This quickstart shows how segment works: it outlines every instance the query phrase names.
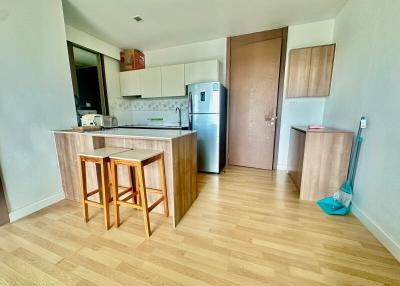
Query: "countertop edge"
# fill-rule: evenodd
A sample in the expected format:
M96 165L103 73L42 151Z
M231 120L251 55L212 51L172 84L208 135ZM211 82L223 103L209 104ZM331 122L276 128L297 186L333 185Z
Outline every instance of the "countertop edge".
M308 127L306 126L291 126L291 128L301 132L308 133L350 133L354 134L354 132L352 131L335 128L331 127L327 127L320 129L308 129Z
M169 141L191 135L196 134L198 132L194 130L190 130L193 132L186 134L179 135L172 137L165 137L159 136L157 137L151 136L120 134L107 134L95 133L96 131L82 132L66 130L52 130L51 132L54 134L74 134L85 135L95 137L113 137L124 138L143 139L150 140L165 141ZM148 129L151 130L153 129Z

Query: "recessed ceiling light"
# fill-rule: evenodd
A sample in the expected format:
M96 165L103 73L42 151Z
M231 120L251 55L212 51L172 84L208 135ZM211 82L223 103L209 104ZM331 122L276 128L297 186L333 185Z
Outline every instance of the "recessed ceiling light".
M142 22L143 20L143 18L141 16L137 15L132 18L137 22Z

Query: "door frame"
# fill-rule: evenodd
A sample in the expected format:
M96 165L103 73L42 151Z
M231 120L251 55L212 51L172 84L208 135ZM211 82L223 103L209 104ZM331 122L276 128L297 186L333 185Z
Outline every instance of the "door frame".
M99 86L100 97L101 107L103 115L109 115L108 93L107 92L105 69L104 59L104 55L96 51L77 44L67 40L67 47L69 59L70 69L72 82L73 86L74 96L79 96L78 85L74 56L73 49L75 47L95 54L97 59L97 67Z
M282 114L282 109L283 95L285 76L287 49L288 27L285 27L277 29L230 37L227 38L226 51L226 85L228 92L228 106L230 106L230 99L229 95L230 91L231 73L231 54L232 40L234 39L238 41L248 41L250 40L255 42L263 40L270 40L278 38L282 38L281 47L281 52L279 76L278 84L277 105L276 113L278 117L275 124L274 148L273 151L273 170L277 169L278 160L279 144L280 133ZM230 129L229 118L230 107L228 108L227 117L228 118L227 125L227 160L229 160L229 146L228 141Z

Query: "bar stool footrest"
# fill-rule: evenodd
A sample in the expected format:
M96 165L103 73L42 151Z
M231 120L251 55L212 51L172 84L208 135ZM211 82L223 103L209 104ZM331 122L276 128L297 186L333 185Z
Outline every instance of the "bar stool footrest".
M163 190L151 188L146 188L146 192L159 194L161 195L163 194L162 191Z
M135 193L131 194L128 196L122 199L121 201L125 201L125 202L129 200L130 199L135 198L138 194L138 192L133 192Z
M122 196L129 192L132 192L132 188L128 187L129 188L124 188L125 189L121 192L118 192L118 199ZM121 187L117 187L120 189L122 189Z
M141 207L143 206L141 206L137 204L132 203L124 201L117 201L116 203L119 205L123 205L128 207L140 210L144 209Z
M95 189L97 190L94 190L90 192L87 193L87 197L89 197L98 193L100 193L100 189Z
M104 208L104 206L100 203L95 202L90 200L85 200L84 203L90 206L96 207L99 208Z
M163 196L160 198L149 207L148 206L148 211L150 212L158 205L162 202L163 202L164 198Z

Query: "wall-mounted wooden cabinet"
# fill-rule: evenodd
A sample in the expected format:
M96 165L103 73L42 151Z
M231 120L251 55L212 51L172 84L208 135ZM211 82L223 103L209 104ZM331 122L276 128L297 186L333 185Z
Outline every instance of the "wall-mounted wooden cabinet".
M335 44L319 46L291 50L289 57L289 65L288 88L287 97L318 97L329 96L334 58L335 48Z
M143 98L167 97L186 96L186 89L185 85L195 83L219 81L219 64L218 60L209 60L193 63L172 65L166 66L153 67L140 70L136 70L120 72L120 78L121 96L127 97L130 96L140 96Z

